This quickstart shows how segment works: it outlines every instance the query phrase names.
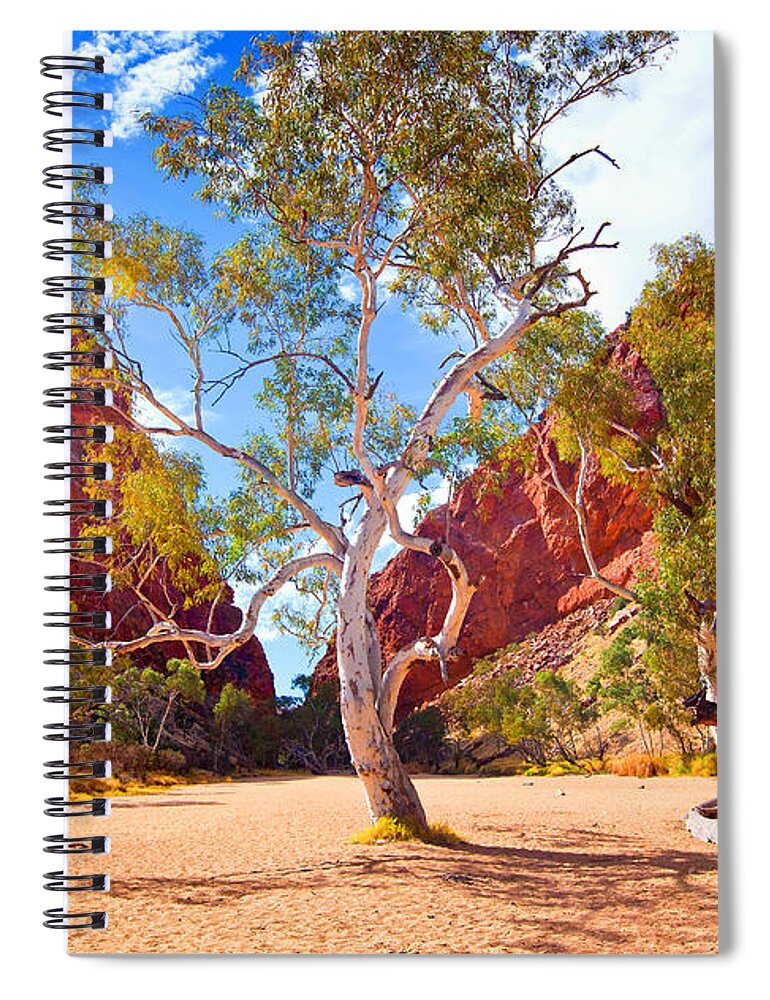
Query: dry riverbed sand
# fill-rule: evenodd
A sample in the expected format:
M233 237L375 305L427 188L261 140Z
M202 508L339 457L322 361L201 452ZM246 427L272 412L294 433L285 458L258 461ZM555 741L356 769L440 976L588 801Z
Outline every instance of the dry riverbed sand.
M716 779L595 777L531 778L424 777L415 779L430 819L446 821L469 842L461 848L439 848L417 843L350 845L350 835L369 824L360 786L354 777L286 777L173 788L166 794L114 800L110 819L72 821L72 834L109 833L113 852L107 857L72 858L72 872L110 871L113 886L109 895L70 898L71 909L106 908L110 917L107 931L69 933L71 952L297 952L698 953L717 951L717 848L692 839L681 820L689 806L716 795Z

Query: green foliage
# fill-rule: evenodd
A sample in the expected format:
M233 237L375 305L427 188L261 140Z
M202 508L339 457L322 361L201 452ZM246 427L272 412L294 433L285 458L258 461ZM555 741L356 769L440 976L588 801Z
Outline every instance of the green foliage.
M248 719L254 707L254 701L249 693L228 682L223 686L218 700L213 709L214 720L223 728Z
M681 700L698 688L697 648L699 620L688 603L687 594L716 608L715 338L714 293L714 250L699 237L690 235L670 245L655 247L656 277L647 284L632 315L627 339L639 352L659 389L665 421L652 442L617 443L627 461L647 470L641 481L638 474L629 474L637 487L642 486L655 512L653 525L657 541L658 572L644 576L638 588L643 610L640 625L647 647L642 661L666 708L666 725L680 737L688 722L680 706ZM623 466L613 470L622 479Z
M583 743L587 731L596 718L596 709L577 684L549 670L541 670L530 680L515 669L484 678L482 671L480 682L448 693L445 697L452 720L468 733L478 728L499 734L528 760L541 766L557 758L573 762L585 755Z
M139 304L161 303L167 306L187 306L200 311L203 304L202 296L209 284L205 260L204 243L200 237L188 230L169 225L141 214L116 221L109 229L112 246L112 257L100 262L100 272L113 279L113 293L118 300L126 300Z
M649 655L649 648L640 638L646 631L643 623L629 626L622 631L602 655L600 665L588 684L588 694L595 699L602 713L617 713L618 719L615 725L630 725L636 730L648 755L654 755L654 733L662 742L662 733L667 732L677 740L685 751L689 746L683 732L687 727L688 718L682 706L682 698L693 690L692 676L669 657L663 661Z
M671 642L681 647L683 636L689 632L691 657L693 620L684 595L687 589L701 601L716 600L716 501L714 251L698 237L690 235L673 244L655 248L656 277L648 283L632 316L628 339L637 348L660 390L666 424L658 433L655 446L661 460L647 478L648 492L657 509L654 527L659 539L660 574L643 591L648 622Z
M151 667L142 668L131 661L118 658L111 681L115 696L114 703L106 711L113 724L117 741L128 743L136 742L155 751L159 749L163 737L171 733L179 711L186 706L203 704L205 691L200 672L185 659L169 659L164 673Z
M173 606L188 608L210 601L218 595L222 586L222 552L216 542L221 511L206 493L205 480L201 460L185 452L162 448L141 432L118 424L111 443L88 447L88 459L108 462L121 473L111 481L86 484L86 495L112 500L113 506L113 534L117 543L104 562L112 577L114 585L134 591L140 599L147 598L147 586L154 587L153 596L158 601L163 593L167 599L162 610L154 604L153 614L170 614ZM103 535L103 524L96 520L83 528L84 535Z
M433 705L425 709L414 711L404 718L398 726L394 734L394 742L400 758L406 764L415 763L426 765L432 771L438 770L446 731L445 720L440 710Z
M249 693L229 682L223 686L213 710L213 719L218 737L214 750L213 765L215 770L222 768L227 769L232 760L239 759L252 760L252 746L256 717L256 707L253 699Z
M492 291L497 277L508 281L533 266L536 244L565 232L572 224L572 201L545 166L544 138L549 126L574 104L591 96L615 94L624 78L664 56L674 37L666 32L339 32L257 41L242 59L239 78L248 87L267 84L261 103L232 87L212 86L204 100L200 118L145 117L145 128L160 140L155 160L167 176L199 179L198 196L235 218L271 219L295 240L333 251L347 250L360 219L365 218L364 247L369 261L404 265L395 286L425 305L429 324L439 327L458 312L458 276L480 315L493 319ZM546 294L558 296L559 275Z
M201 704L205 696L205 689L200 670L193 667L189 661L185 659L173 658L167 661L167 673L163 687L164 693L178 697L187 702Z
M590 694L598 698L605 711L619 711L637 720L643 717L646 710L655 704L656 695L646 671L634 646L638 636L633 626L622 631L602 655L599 669L593 676L589 685Z

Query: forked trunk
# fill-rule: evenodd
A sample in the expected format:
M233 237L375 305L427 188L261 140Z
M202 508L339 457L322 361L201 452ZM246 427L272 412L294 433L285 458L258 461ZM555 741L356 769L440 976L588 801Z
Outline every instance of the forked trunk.
M422 826L426 825L426 816L414 786L396 751L391 737L385 733L374 708L373 698L367 697L361 698L351 695L349 686L347 693L343 686L342 705L342 716L348 744L355 769L364 786L369 812L373 822L385 816L393 817Z
M355 548L346 556L338 608L337 654L340 683L340 701L342 720L353 765L363 784L372 822L384 816L390 816L421 825L426 825L426 816L414 786L396 751L391 735L383 727L377 709L377 693L381 671L379 640L366 606L366 593L371 556L382 533L382 520L365 517Z
M364 620L347 621L340 615L337 644L341 691L341 713L348 746L355 769L363 784L372 821L388 815L425 826L426 817L415 788L396 750L391 737L383 727L376 709L376 696L370 669L371 649Z

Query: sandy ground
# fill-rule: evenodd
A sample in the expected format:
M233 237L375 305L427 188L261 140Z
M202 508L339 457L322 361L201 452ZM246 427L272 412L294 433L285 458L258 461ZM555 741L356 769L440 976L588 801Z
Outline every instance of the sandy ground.
M71 833L108 832L113 843L109 857L74 858L71 871L110 871L112 887L110 895L71 897L70 909L107 908L109 930L70 933L72 952L444 952L566 953L712 952L717 950L717 850L690 837L680 821L688 806L716 795L716 779L591 777L505 778L423 777L416 782L431 820L445 820L469 841L465 847L448 849L412 843L353 846L349 836L369 823L360 788L355 777L292 777L177 788L164 795L115 800L110 819L73 821Z

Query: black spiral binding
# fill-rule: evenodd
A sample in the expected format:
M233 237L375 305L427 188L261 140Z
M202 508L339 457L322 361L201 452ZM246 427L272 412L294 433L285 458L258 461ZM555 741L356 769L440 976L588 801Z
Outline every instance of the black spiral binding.
M61 193L60 200L47 202L42 209L45 222L59 227L85 221L112 219L109 205L68 197L69 185L79 181L102 184L111 182L111 170L103 165L66 162L75 147L105 148L110 145L110 133L101 128L73 127L62 121L62 126L44 131L44 149L63 155L63 162L44 168L43 185ZM55 90L44 96L44 113L63 120L76 107L80 113L103 112L111 107L110 95L85 89ZM44 334L92 336L111 329L111 322L102 312L62 311L44 316ZM111 254L108 241L61 236L45 241L42 254L46 260L75 263L86 258L102 260ZM112 551L108 535L89 536L64 533L45 539L45 552L89 562ZM86 717L85 721L69 721L45 725L44 739L64 746L109 741L110 724ZM87 711L109 704L111 696L108 686L64 684L45 687L45 702ZM72 384L45 389L44 406L55 408L110 406L109 391L98 386ZM112 430L105 425L67 422L44 427L44 442L69 447L111 441ZM45 277L43 294L60 300L79 292L101 297L109 291L109 281L92 274L73 273ZM45 463L46 480L82 483L108 480L112 474L108 463L77 460ZM112 360L106 351L65 349L45 353L44 368L60 373L72 369L108 370ZM70 760L67 752L64 759L45 762L45 778L58 781L107 778L112 774L108 760ZM109 501L79 496L45 501L45 516L67 517L75 525L80 517L107 519L112 511ZM106 572L72 572L45 576L45 591L73 594L108 592L111 583ZM41 58L41 75L58 81L73 73L103 74L107 65L103 56L60 55ZM101 795L88 799L46 797L44 815L57 818L102 817L109 814L109 800ZM102 873L74 875L65 870L45 873L45 890L61 893L107 892L110 878ZM105 665L110 661L106 649L72 645L45 650L44 665L67 668ZM69 911L66 906L45 910L44 926L59 930L104 929L107 925L107 912L93 910ZM110 848L107 836L70 836L64 833L44 837L44 851L51 854L106 854ZM108 630L111 624L109 612L69 610L44 613L46 628Z

